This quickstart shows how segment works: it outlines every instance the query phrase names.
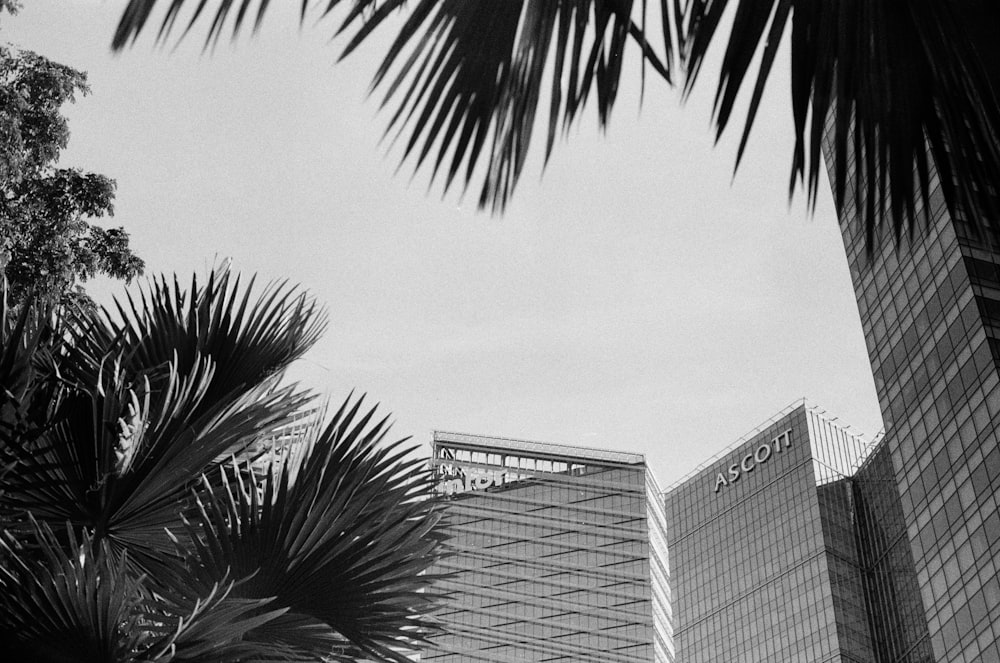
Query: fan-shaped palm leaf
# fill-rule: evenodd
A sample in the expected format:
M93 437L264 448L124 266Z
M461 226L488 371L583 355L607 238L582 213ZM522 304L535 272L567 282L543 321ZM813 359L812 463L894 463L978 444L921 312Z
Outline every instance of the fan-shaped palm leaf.
M1000 179L1000 112L994 86L1000 77L1000 52L993 32L1000 23L1000 5L980 0L741 0L689 0L687 11L688 30L686 58L689 66L688 88L694 85L727 6L735 3L735 17L726 48L716 100L716 122L720 135L730 120L737 94L747 77L756 52L763 50L737 160L742 153L783 34L790 26L792 75L791 92L796 139L793 157L791 188L804 181L809 198L814 198L823 165L820 155L823 137L833 123L828 155L833 161L833 185L838 206L843 206L850 191L866 225L871 250L876 227L887 219L897 239L905 226L912 230L921 198L926 208L932 182L927 152L933 157L950 210L997 237L997 183ZM856 165L853 181L847 181L851 162Z
M266 660L267 646L243 640L246 632L280 615L284 611L266 610L267 600L234 600L227 597L232 582L212 586L198 598L185 592L191 585L177 584L166 595L151 591L144 577L131 574L126 555L111 555L87 533L78 544L73 528L68 530L69 549L64 548L48 528L32 522L34 539L26 550L8 537L0 537L0 649L8 660L22 660L37 663L126 663L132 661L158 663L203 660L209 652L213 663L225 663L243 660Z
M352 405L349 399L299 458L271 466L261 486L237 467L226 473L222 486L212 487L207 481L199 493L200 515L189 527L192 544L180 547L181 554L187 554L187 574L207 588L218 584L223 577L244 578L233 589L232 596L250 599L273 598L272 606L288 612L250 632L247 639L284 643L292 654L306 655L319 647L331 652L334 660L353 661L363 658L387 661L409 661L403 654L416 648L434 628L423 616L436 596L428 589L434 578L423 573L437 557L437 539L430 534L433 523L432 479L423 461L405 458L412 451L397 444L385 444L386 420L372 424L375 409L359 415L360 399Z
M269 284L254 298L254 279L245 287L240 287L240 279L223 266L212 273L204 286L194 277L188 290L183 289L176 278L170 284L164 276L153 282L135 298L128 294L124 302L116 301L116 310L81 319L75 327L74 351L80 354L72 364L84 383L93 385L107 355L120 357L123 371L130 375L159 371L172 361L180 375L188 374L205 357L215 365L205 397L208 404L239 390L256 385L285 368L313 345L325 328L325 317L310 298L283 282ZM86 367L90 373L79 374Z
M130 559L147 569L174 550L163 529L180 525L181 506L200 476L228 454L237 452L284 423L310 399L292 387L278 387L276 380L282 369L313 343L323 322L295 290L271 288L255 301L222 271L210 279L206 289L194 284L189 294L162 281L127 309L120 305L118 321L109 312L79 314L58 357L62 386L45 430L34 436L11 434L6 444L17 452L17 471L8 474L0 506L9 519L28 513L56 529L68 521L121 550L130 550Z
M145 630L139 628L143 603L139 579L127 573L123 559L116 560L95 550L92 539L85 535L82 545L77 545L75 534L70 528L71 547L69 555L47 529L35 527L38 546L31 557L10 541L0 538L0 621L0 639L6 652L19 654L19 660L83 661L125 661L131 658L130 653L142 647Z
M407 5L406 0L355 0L339 31L358 25L343 54L350 53L396 11L407 7L407 17L375 77L374 85L388 84L383 104L399 99L388 129L408 133L404 157L415 154L417 168L432 159L434 175L446 163L446 190L463 169L461 178L468 187L478 163L485 158L487 166L478 204L502 210L512 192L524 166L539 106L548 88L548 133L546 157L551 152L559 124L568 127L594 91L601 125L606 124L616 98L627 44L635 42L642 60L668 80L673 49L667 20L664 26L666 64L662 64L633 18L635 12L645 25L646 0L634 7L634 0L520 0L500 3L489 0L418 0ZM251 0L217 2L214 13L205 11L206 1L198 3L186 25L189 30L199 18L213 15L208 31L208 42L218 39L229 21L235 34L253 16L256 29L269 4L266 0L257 3L257 12L250 11ZM132 0L123 15L112 43L117 50L136 38L148 21L157 0ZM160 37L165 36L177 21L184 0L171 0L160 24ZM321 7L324 16L341 4L341 0L302 1L303 17L311 6ZM669 15L667 0L660 0L663 16Z
M258 449L290 429L277 427L295 417L309 396L277 385L280 370L312 343L320 328L313 310L292 288L272 287L255 301L221 270L201 289L196 282L188 294L162 280L115 315L88 310L67 315L64 329L53 316L5 309L0 332L0 370L5 380L0 419L0 651L39 661L208 662L375 659L398 662L434 629L426 618L436 595L426 590L434 578L422 574L437 557L430 475L399 443L384 445L386 422L371 423L374 410L359 416L360 403L346 403L323 431L296 421L295 433L313 431L315 441L262 474L229 454ZM23 404L37 402L44 406L30 411ZM221 469L231 456L232 471Z

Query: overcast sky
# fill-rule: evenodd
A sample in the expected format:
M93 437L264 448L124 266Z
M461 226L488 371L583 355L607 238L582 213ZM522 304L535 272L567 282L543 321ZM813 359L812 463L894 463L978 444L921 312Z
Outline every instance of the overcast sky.
M713 80L707 75L692 99L682 107L679 92L653 82L638 106L638 61L632 55L610 130L602 136L592 107L558 147L543 174L537 148L512 203L502 218L476 211L477 190L447 193L399 161L401 153L380 141L388 117L366 93L386 40L382 38L336 65L344 40L329 41L337 23L329 20L300 29L290 3L274 3L262 32L202 55L200 32L173 51L153 47L152 31L121 56L111 56L109 42L124 2L92 0L25 0L21 14L0 19L0 38L87 72L93 93L68 109L72 137L61 164L103 173L118 180L115 225L124 225L152 274L204 272L217 258L230 257L238 271L299 282L329 308L331 324L326 335L292 375L337 401L353 389L364 391L394 414L396 434L426 441L434 429L594 446L645 453L661 484L667 485L795 399L805 396L870 436L882 425L834 209L825 181L812 218L801 195L788 206L787 185L792 145L785 57L780 59L741 170L732 178L735 132L714 149L709 119Z

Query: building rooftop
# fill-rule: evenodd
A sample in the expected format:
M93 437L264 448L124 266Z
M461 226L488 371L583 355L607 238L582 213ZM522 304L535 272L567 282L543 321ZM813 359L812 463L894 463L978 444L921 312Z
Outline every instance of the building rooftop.
M642 454L550 443L439 431L434 431L433 438L435 444L442 443L461 446L470 449L474 448L493 453L506 452L528 456L543 456L550 458L628 465L645 464L645 459Z
M873 448L881 437L881 432L870 440L863 434L804 397L794 401L738 439L728 444L682 477L674 481L662 491L668 493L704 471L772 425L799 409L803 408L852 436L866 440L869 448Z

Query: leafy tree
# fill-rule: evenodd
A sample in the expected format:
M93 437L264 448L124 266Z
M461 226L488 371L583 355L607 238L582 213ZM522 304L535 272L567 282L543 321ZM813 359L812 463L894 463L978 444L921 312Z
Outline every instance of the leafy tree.
M185 291L177 281L157 280L135 297L117 303L114 313L68 304L53 315L33 305L0 309L0 651L17 659L46 662L311 661L402 661L434 630L426 615L434 607L433 577L422 573L438 558L432 476L401 442L386 443L387 423L351 397L332 416L303 427L301 413L313 397L280 381L284 368L316 342L326 319L301 291L274 283L256 295L223 269ZM295 442L272 455L261 455L276 439Z
M128 234L121 227L106 229L93 224L89 220L113 214L115 182L102 175L84 172L78 169L55 167L62 149L68 144L69 132L66 119L59 110L78 93L88 93L85 74L31 52L0 46L0 265L11 289L7 293L17 303L33 295L55 301L87 300L79 283L100 274L128 281L143 271L143 261L130 250Z
M487 163L479 204L502 210L521 173L540 103L549 106L547 154L560 124L571 125L593 91L597 99L599 122L605 123L614 104L626 51L632 48L669 81L676 51L686 69L684 90L693 88L726 9L734 8L734 23L725 46L714 119L720 134L729 124L736 96L746 81L756 53L762 53L737 161L737 166L784 33L791 33L791 94L796 142L792 158L791 190L802 184L812 200L824 167L820 148L829 117L834 117L830 150L835 197L841 205L852 189L870 232L887 217L897 235L916 222L916 202L930 193L932 164L937 170L950 211L968 218L973 226L998 234L990 219L1000 218L995 186L1000 179L1000 109L995 81L1000 80L1000 49L993 33L1000 22L1000 6L991 0L692 0L658 3L662 21L646 26L647 3L628 0L526 0L503 3L487 0L353 0L339 30L355 29L344 53L350 53L394 12L405 12L404 22L377 72L374 84L387 86L386 97L399 100L389 126L408 125L407 155L415 151L418 166L432 160L434 173L444 166L446 189L458 177L468 186L480 161ZM259 26L270 2L235 1L202 2L192 11L187 30L202 17L211 17L207 40L216 41L227 27ZM119 50L138 36L150 19L158 0L130 0L115 34L112 47ZM184 0L172 0L161 19L160 39L178 22ZM327 16L342 0L302 0L303 18L312 6ZM647 36L663 42L663 63L656 57ZM857 157L856 180L848 182L848 163ZM548 92L543 87L547 67L552 69Z

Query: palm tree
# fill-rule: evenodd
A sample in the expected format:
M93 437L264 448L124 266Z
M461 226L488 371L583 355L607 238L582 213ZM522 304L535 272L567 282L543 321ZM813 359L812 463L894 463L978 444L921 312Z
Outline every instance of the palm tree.
M331 416L303 427L302 412L314 397L280 381L284 368L316 342L326 318L302 292L283 284L270 284L258 296L221 268L202 285L195 279L188 290L163 278L117 304L114 311L66 308L55 312L28 306L0 311L0 651L31 661L268 661L273 660L404 661L435 629L427 614L434 608L433 577L423 572L437 559L436 513L430 473L402 442L387 442L387 422L352 396ZM266 440L288 437L291 429L295 448L260 457Z
M897 237L917 222L917 202L927 203L933 169L938 171L949 210L967 219L973 227L998 235L996 184L1000 179L1000 113L996 85L1000 77L1000 51L993 34L1000 23L1000 7L990 0L785 0L660 0L656 27L647 24L646 0L525 0L501 3L481 0L353 0L338 31L354 30L343 54L349 54L395 12L405 12L405 20L375 76L374 85L386 86L385 101L397 100L388 126L408 134L404 158L415 152L417 167L427 163L435 175L444 166L446 189L458 178L468 187L480 162L487 163L479 203L500 211L512 193L522 169L540 102L549 105L546 157L551 151L558 128L570 126L592 93L597 97L599 123L606 124L616 98L626 49L638 49L643 65L643 84L647 63L668 83L675 68L675 51L685 69L684 90L691 91L728 8L735 4L716 93L715 124L720 135L729 124L737 95L749 77L756 53L760 58L737 158L737 167L782 38L790 32L791 94L796 142L792 158L790 194L801 185L812 202L824 167L821 146L825 132L831 139L827 152L838 206L853 189L870 234L887 217ZM186 21L185 35L199 19L210 17L207 40L214 43L227 28L260 27L269 0L211 3L202 0ZM149 20L158 0L130 0L113 38L114 50L134 41ZM164 38L178 20L185 0L172 0L160 21L159 38ZM342 0L301 1L302 17L313 7L326 17ZM649 35L663 44L663 58L656 56ZM545 94L545 70L553 72Z

